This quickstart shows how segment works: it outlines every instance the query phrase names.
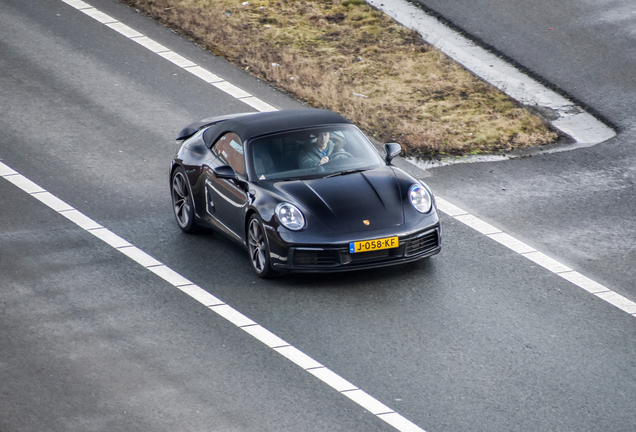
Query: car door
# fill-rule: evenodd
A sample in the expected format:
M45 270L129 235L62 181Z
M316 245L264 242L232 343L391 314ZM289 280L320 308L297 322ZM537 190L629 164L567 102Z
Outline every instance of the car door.
M225 133L212 145L211 150L216 158L214 167L207 171L205 188L207 212L212 216L225 228L238 237L243 238L244 234L244 226L245 208L248 201L245 160L242 142L236 133ZM233 168L239 179L218 178L213 169L224 165L228 165Z

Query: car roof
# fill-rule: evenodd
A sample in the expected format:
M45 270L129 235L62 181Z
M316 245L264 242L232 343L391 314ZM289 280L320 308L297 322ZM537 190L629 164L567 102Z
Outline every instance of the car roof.
M347 119L331 111L319 109L301 109L297 110L286 110L251 114L222 119L205 131L203 137L208 148L222 135L228 132L235 132L244 142L254 137L276 133L325 125L342 124L352 124Z

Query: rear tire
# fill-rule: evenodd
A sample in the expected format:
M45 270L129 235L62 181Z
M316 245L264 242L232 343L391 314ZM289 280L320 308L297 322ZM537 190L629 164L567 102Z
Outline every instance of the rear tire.
M252 215L249 220L247 236L248 248L252 267L257 275L262 278L270 278L276 276L278 273L271 268L270 256L270 252L266 233L262 223L257 215Z
M196 232L197 226L195 219L194 208L190 186L185 172L182 167L178 167L173 173L171 183L171 192L174 215L179 226L182 231L188 233Z

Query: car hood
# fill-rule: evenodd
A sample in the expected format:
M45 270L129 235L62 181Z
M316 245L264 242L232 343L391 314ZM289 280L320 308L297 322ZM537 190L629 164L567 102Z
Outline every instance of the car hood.
M403 192L393 170L389 166L361 172L327 178L280 182L273 184L274 188L291 198L292 202L299 204L303 209L309 225L313 222L319 222L327 230L335 233L354 232L398 226L404 223L404 216L402 198Z

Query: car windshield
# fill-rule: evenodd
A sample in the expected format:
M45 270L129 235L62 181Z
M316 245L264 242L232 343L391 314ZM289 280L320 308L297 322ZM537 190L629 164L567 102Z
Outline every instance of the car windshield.
M369 141L354 125L337 125L276 134L258 138L249 142L249 158L248 162L250 174L257 180L291 180L341 175L373 169L384 165L384 161Z

